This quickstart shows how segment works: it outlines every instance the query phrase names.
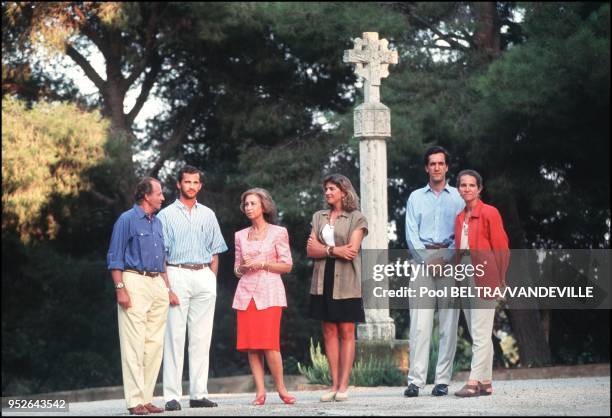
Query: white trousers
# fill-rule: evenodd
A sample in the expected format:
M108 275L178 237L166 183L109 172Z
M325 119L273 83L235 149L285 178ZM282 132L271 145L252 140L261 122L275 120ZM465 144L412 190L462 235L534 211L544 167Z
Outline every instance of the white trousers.
M439 346L435 377L435 384L450 384L453 363L455 355L457 342L457 329L460 310L455 306L457 301L452 298L423 297L410 300L409 363L408 384L413 384L420 388L424 387L426 383L429 360L430 345L433 328L435 308L438 307L439 323ZM454 278L435 277L420 275L410 282L410 288L416 289L418 296L420 287L439 290L454 286Z
M192 270L168 266L167 271L170 284L174 292L180 300L180 305L171 306L168 312L168 318L165 337L163 363L163 395L166 402L173 400L181 401L182 393L182 380L184 360L186 329L188 333L189 375L189 389L190 399L200 399L208 395L207 387L209 367L209 355L216 298L216 277L209 267L199 270Z
M117 304L118 314L118 322L124 391L127 408L131 408L151 402L162 360L162 353L168 306L168 292L161 276L153 278L129 272L124 271L121 276L130 297L132 306L126 309Z

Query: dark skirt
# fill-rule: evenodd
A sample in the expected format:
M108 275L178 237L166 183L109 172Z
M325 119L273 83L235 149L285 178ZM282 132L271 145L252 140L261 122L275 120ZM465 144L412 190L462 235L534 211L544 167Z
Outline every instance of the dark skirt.
M330 322L365 322L365 314L363 306L362 298L333 299L333 292L335 272L335 258L327 258L325 263L324 278L323 295L310 295L309 316L314 319Z

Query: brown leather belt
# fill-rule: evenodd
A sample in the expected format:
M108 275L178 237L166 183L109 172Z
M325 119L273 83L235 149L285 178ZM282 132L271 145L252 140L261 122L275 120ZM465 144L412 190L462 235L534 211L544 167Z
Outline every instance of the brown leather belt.
M158 276L161 274L158 272L153 272L141 271L133 269L125 269L124 271L146 276L148 277L152 277L153 278Z
M200 270L204 268L209 267L210 264L206 263L202 264L171 264L169 263L166 265L176 267L193 270Z
M449 246L450 245L440 244L433 244L431 245L425 245L425 248L428 249L433 249L435 250L444 248L448 248Z

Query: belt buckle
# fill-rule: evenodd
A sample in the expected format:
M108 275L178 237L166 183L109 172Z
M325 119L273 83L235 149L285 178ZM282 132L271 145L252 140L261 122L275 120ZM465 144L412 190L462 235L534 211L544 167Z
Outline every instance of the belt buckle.
M200 270L204 268L205 264L199 263L201 264L187 264L188 268L192 270Z

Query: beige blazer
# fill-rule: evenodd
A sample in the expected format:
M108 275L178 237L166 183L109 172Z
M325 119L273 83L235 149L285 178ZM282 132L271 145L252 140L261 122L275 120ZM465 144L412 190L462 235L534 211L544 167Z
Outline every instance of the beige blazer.
M361 291L361 255L360 251L355 258L351 261L338 258L335 259L335 274L332 298L335 299L358 298L362 296ZM350 212L343 211L336 220L334 227L334 239L336 246L347 245L352 234L356 229L363 228L365 237L368 232L367 220L363 214L357 210ZM310 294L317 295L323 295L325 264L329 258L315 259L312 279L311 283ZM313 215L312 222L313 231L318 240L323 244L322 229L329 220L330 209L325 209L317 212Z

